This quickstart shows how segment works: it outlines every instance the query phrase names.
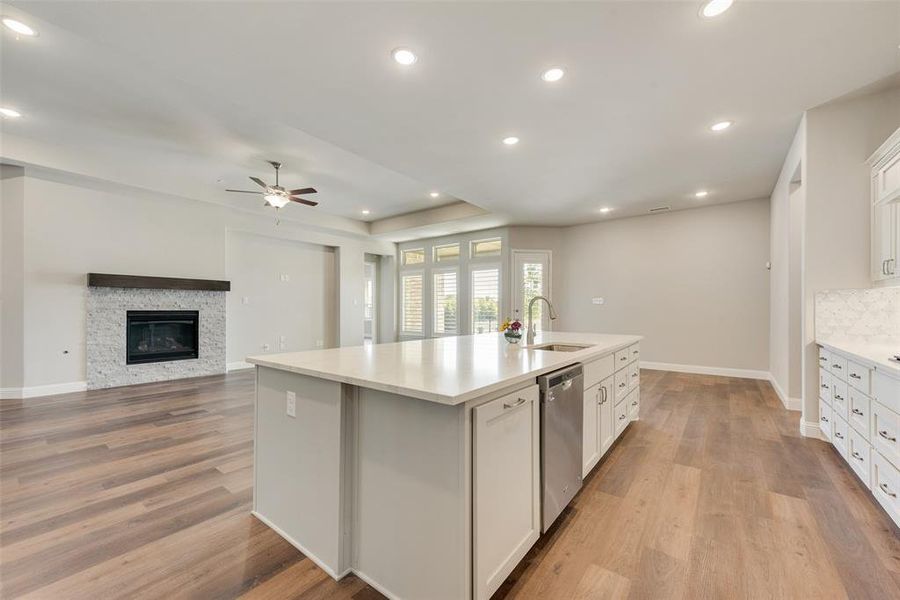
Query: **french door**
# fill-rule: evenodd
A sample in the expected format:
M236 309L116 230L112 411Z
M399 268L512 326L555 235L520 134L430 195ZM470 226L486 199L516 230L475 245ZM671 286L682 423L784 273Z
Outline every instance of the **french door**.
M522 323L527 326L527 307L530 300L536 296L542 295L550 299L550 275L551 255L550 251L528 251L512 250L513 272L512 288L513 292L513 317L517 314ZM546 306L542 301L534 304L533 313L535 328L537 332L550 329L550 323Z

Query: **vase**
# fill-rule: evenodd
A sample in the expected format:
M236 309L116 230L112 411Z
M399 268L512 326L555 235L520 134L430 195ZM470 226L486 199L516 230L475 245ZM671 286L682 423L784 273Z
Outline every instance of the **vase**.
M517 344L522 336L521 332L507 331L504 332L504 336L507 341L512 344Z

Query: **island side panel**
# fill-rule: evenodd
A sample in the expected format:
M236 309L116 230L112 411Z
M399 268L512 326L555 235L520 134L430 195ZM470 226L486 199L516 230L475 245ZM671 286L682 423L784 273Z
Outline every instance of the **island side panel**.
M341 553L341 484L342 472L343 400L342 387L339 383L265 367L257 367L256 424L254 467L255 488L254 497L254 514L284 537L334 577L343 576L344 566ZM289 390L296 394L296 418L286 415L286 394Z
M359 387L355 413L354 503L352 529L353 547L352 558L354 571L391 597L408 599L459 600L471 597L471 453L471 441L466 416L470 410L464 405L450 406Z

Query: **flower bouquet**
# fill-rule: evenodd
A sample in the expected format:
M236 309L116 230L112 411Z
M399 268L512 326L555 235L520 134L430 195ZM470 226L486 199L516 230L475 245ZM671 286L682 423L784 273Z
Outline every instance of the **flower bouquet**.
M518 343L522 336L522 323L516 318L512 320L508 318L501 324L499 330L504 333L504 336L509 343Z

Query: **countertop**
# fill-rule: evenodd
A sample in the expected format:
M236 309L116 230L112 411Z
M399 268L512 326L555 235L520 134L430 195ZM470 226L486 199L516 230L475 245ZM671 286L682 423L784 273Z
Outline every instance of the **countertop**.
M249 356L247 362L257 365L394 393L448 405L455 405L528 380L574 363L585 362L625 347L641 340L643 336L563 332L546 332L537 336L534 345L563 342L593 344L590 348L572 352L557 352L537 350L524 346L524 336L520 344L508 344L500 333L448 337L300 352Z
M900 362L888 360L890 357L900 353L900 340L894 341L868 342L851 340L829 339L817 339L816 343L829 349L855 356L868 366L874 368L878 371L884 372L894 377L900 378Z

